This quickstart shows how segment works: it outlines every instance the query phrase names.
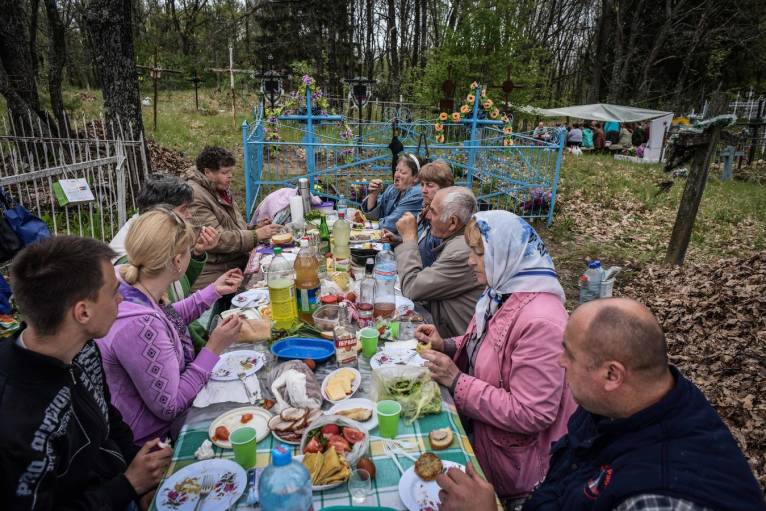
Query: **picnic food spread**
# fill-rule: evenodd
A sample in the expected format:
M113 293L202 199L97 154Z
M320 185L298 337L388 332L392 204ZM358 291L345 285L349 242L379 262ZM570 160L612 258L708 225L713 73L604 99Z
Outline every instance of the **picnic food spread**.
M299 442L307 426L315 419L322 415L321 411L317 409L301 408L293 408L291 407L284 410L270 419L268 425L273 434L278 438L289 443L295 443Z
M338 482L343 482L347 480L351 474L351 470L345 457L339 454L334 446L330 446L325 452L317 452L305 454L302 462L309 472L313 486L329 485Z

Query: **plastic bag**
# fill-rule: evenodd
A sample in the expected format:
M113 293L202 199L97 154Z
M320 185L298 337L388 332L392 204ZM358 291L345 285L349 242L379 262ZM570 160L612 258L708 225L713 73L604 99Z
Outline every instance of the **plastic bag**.
M336 415L322 415L308 425L305 430L302 437L300 447L301 454L310 439L309 434L315 430L329 424L334 424L345 427L352 427L365 435L363 440L354 444L352 450L348 453L345 456L350 465L354 465L363 456L367 453L369 445L369 434L362 425L355 421L345 417Z
M313 372L304 362L296 360L292 360L275 366L269 374L268 385L277 402L273 411L277 413L289 407L316 409L321 407L322 401L321 390Z
M395 400L402 406L401 415L407 425L411 424L421 416L440 413L442 408L442 402L440 390L438 384L431 380L430 370L423 367L403 365L381 367L373 371L373 400L377 401L384 400Z

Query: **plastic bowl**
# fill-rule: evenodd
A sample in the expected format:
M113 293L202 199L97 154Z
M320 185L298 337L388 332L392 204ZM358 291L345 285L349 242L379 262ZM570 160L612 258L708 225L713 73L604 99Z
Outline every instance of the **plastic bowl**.
M337 305L327 304L319 307L312 315L314 321L314 325L319 329L323 331L332 331L338 322L338 316L339 306Z

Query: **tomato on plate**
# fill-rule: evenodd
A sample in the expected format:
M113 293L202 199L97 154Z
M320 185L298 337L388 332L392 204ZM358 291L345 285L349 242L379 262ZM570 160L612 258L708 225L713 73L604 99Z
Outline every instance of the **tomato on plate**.
M343 436L350 444L354 444L362 441L365 437L365 433L362 432L354 428L349 427L345 427L343 431Z
M334 424L327 424L321 428L321 433L326 437L329 435L336 435L340 434L340 429L338 425Z
M336 436L328 440L328 447L335 447L336 451L340 454L345 454L351 450L351 446L342 436Z
M243 424L245 424L249 422L253 419L253 414L251 413L246 413L241 416L240 421Z
M304 448L303 452L304 454L313 453L317 453L321 452L321 445L317 438L315 437L308 442Z
M230 435L229 431L226 427L222 426L218 426L215 430L214 435L214 439L217 439L223 441L228 441L229 439L229 435Z

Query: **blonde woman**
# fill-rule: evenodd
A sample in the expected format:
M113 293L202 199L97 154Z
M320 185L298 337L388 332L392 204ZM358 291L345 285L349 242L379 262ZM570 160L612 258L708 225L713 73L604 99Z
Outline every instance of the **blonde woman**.
M165 289L187 271L195 238L192 227L170 209L155 209L141 215L130 228L125 241L128 263L115 267L120 281L119 290L124 299L120 304L117 318L106 337L97 340L113 403L132 430L135 442L141 444L148 439L160 437L168 433L171 422L189 407L206 382L221 353L238 338L241 322L237 316L229 316L212 332L208 341L196 357L187 326L223 295L237 291L243 275L238 268L226 272L210 285L181 301L170 304L165 297Z

